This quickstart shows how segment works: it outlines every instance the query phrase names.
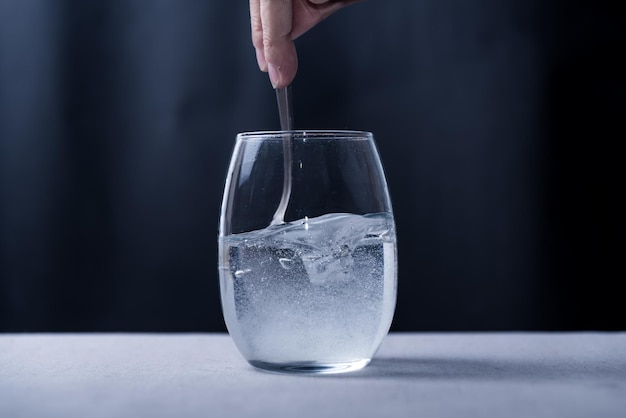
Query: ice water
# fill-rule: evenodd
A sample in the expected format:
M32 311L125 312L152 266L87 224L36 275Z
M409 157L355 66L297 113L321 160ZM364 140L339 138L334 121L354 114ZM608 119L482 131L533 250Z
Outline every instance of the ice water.
M368 361L374 354L390 327L396 300L396 241L393 217L387 213L361 215L333 213L314 218L308 218L251 232L231 235L220 239L220 275L223 311L229 332L243 355L252 364L332 364Z

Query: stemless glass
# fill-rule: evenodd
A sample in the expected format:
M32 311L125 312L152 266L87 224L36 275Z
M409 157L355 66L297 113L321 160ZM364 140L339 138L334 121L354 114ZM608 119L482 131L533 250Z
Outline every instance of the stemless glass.
M297 373L333 373L358 370L369 363L390 327L396 303L397 257L395 227L387 184L372 133L353 131L277 131L242 133L237 135L224 190L219 227L219 267L222 308L228 330L240 352L251 365L264 370ZM283 220L280 207L287 196L288 202Z

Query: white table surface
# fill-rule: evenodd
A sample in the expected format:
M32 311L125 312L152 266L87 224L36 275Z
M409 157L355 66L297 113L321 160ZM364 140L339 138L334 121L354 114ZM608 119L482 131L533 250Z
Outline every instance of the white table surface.
M0 418L36 417L249 417L487 417L626 417L626 332L615 333L417 333L388 335L371 365L358 373L328 376L287 376L256 371L242 359L228 335L222 334L0 334Z

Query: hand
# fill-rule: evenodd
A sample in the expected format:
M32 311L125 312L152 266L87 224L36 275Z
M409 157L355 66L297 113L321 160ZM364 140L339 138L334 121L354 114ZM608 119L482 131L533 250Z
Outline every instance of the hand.
M255 48L258 64L261 70L269 73L270 80L274 88L284 87L290 84L293 80L297 71L297 58L295 46L292 41L338 10L360 0L250 0L250 13L253 44Z

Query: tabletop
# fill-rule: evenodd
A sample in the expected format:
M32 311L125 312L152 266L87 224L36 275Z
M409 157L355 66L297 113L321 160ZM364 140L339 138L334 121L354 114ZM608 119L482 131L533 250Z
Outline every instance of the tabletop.
M256 370L243 361L228 334L0 334L0 417L257 417L323 417L327 416L362 417L619 417L626 417L626 332L542 333L393 333L387 336L371 364L361 371L347 374L312 376L274 374Z

